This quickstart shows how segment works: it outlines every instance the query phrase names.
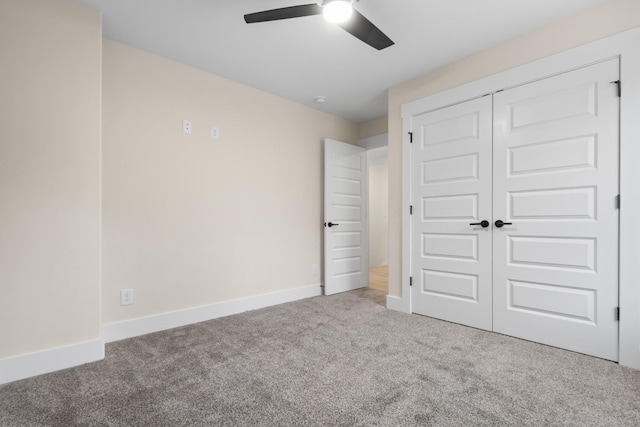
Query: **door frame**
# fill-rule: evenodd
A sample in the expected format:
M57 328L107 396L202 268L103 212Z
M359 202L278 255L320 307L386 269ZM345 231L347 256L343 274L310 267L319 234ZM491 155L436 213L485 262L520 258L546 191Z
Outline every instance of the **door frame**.
M640 216L640 190L635 183L640 182L640 171L633 159L640 159L640 73L640 27L617 35L612 36L466 84L402 105L401 116L403 124L402 167L402 296L388 303L389 308L411 313L411 295L409 282L411 253L411 220L409 210L411 203L411 155L409 134L414 116L476 98L505 89L522 85L613 58L620 58L620 76L623 92L620 102L620 196L621 200L619 242L619 301L620 311L619 334L619 364L640 370L640 285L636 282L640 274L640 263L636 260L640 250L640 224L636 221Z

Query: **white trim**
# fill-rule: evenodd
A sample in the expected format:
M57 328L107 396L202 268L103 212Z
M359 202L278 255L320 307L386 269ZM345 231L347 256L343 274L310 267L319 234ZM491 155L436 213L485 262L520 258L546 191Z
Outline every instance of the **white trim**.
M620 223L620 325L619 364L640 369L640 287L636 284L640 273L640 264L637 259L640 252L640 225L637 221L640 216L640 170L638 163L640 156L640 70L640 27L613 36L457 87L402 105L401 114L403 121L403 158L402 273L403 277L402 292L402 306L410 306L410 290L407 284L410 271L410 216L404 212L410 201L410 172L407 161L410 151L406 140L407 132L411 130L411 121L414 116L479 97L489 93L537 80L616 57L620 57L622 89L620 125L620 188L621 200Z
M102 339L98 339L27 354L12 357L0 360L0 384L3 384L47 373L69 368L103 359L105 357L104 344Z
M410 308L406 302L403 298L389 295L387 295L386 300L386 305L387 309L401 312L410 314Z
M367 150L367 161L368 165L372 165L383 164L388 163L388 145L383 147L375 148Z
M383 134L377 135L359 140L358 145L368 150L372 149L377 148L388 146L388 132Z
M620 192L621 198L620 221L620 262L619 266L620 278L620 332L619 363L640 370L640 287L638 283L640 276L640 265L638 258L640 251L640 225L637 221L640 217L640 168L637 164L640 160L640 80L640 29L634 32L624 33L626 43L621 51L621 77L622 87L620 127Z
M107 343L142 335L174 328L231 315L321 295L321 283L298 288L239 299L231 300L213 304L145 317L110 323L102 325L102 336Z
M412 118L403 121L402 156L403 185L402 194L402 222L403 226L402 233L402 274L401 281L403 306L408 313L412 313L410 280L411 272L411 266L410 262L411 258L411 215L410 206L412 206L411 193L411 177L410 173L411 169L411 138L409 133L412 128Z

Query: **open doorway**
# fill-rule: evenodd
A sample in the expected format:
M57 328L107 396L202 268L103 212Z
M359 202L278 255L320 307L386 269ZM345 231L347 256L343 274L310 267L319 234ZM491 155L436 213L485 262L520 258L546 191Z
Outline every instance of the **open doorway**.
M369 288L383 291L387 294L388 288L388 187L388 158L387 135L385 134L360 141L360 145L367 148L367 158L369 170L369 275Z

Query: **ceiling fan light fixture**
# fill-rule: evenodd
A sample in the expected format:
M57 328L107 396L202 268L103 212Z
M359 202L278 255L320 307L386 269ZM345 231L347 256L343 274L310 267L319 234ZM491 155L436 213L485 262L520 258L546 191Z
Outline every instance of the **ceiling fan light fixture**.
M325 1L323 5L323 14L325 18L330 22L335 23L341 23L346 21L352 16L353 12L352 1L344 0L332 0L330 1Z

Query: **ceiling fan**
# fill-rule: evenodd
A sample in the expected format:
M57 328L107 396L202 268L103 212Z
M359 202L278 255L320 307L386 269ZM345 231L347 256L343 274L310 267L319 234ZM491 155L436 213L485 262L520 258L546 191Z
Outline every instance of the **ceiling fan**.
M255 23L317 15L324 15L327 20L334 22L348 32L362 41L375 48L381 50L393 45L395 43L372 23L355 9L353 9L353 4L360 0L321 0L320 3L301 5L268 10L244 15L245 23Z

